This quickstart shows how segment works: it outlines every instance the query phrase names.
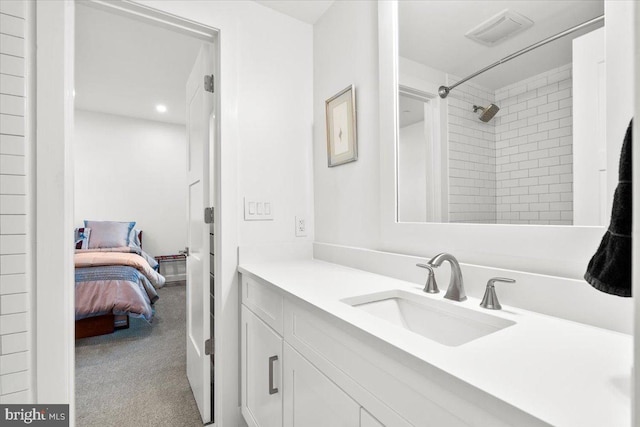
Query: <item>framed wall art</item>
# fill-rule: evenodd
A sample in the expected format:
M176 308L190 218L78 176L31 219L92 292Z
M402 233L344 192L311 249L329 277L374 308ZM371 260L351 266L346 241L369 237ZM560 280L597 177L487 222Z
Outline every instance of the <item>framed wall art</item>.
M355 87L350 85L326 101L327 152L328 156L328 166L331 167L351 162L357 160L356 108L355 93Z

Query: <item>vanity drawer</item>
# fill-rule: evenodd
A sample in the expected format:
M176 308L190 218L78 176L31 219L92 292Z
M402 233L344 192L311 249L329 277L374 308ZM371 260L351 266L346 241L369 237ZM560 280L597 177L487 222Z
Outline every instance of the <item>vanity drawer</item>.
M241 274L242 294L242 303L279 334L283 336L283 320L284 312L283 305L284 303L283 296L270 288L270 286L245 274Z

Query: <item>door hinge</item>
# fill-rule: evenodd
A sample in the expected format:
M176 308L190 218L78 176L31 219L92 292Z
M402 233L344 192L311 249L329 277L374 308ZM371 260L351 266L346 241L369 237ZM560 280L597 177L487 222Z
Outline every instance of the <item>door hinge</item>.
M214 347L215 349L214 343L214 339L212 338L206 340L204 346L205 355L209 355L214 354Z
M204 221L206 224L210 224L214 223L214 207L207 207L206 209L205 207L204 217Z
M205 91L213 93L214 91L214 75L205 75L204 78L204 87Z

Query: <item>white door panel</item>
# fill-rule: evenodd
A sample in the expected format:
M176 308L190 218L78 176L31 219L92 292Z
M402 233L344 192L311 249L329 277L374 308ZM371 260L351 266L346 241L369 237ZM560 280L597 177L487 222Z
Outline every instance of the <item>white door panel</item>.
M187 162L188 224L187 289L187 375L204 424L212 421L211 392L211 366L209 357L205 353L205 342L211 335L209 315L210 311L209 284L210 256L209 225L204 223L204 208L212 205L210 195L210 144L209 125L213 112L213 94L204 90L204 76L212 74L213 67L212 54L208 45L203 45L187 82L186 112L187 142Z

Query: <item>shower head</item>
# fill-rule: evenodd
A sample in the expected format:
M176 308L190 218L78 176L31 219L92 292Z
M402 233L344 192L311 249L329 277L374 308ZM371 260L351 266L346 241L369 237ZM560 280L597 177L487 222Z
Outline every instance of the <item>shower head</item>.
M476 112L479 110L483 112L481 114L479 118L482 122L487 122L492 119L499 110L500 109L497 105L493 104L490 104L490 105L486 107L482 107L474 105L473 107L473 111Z

